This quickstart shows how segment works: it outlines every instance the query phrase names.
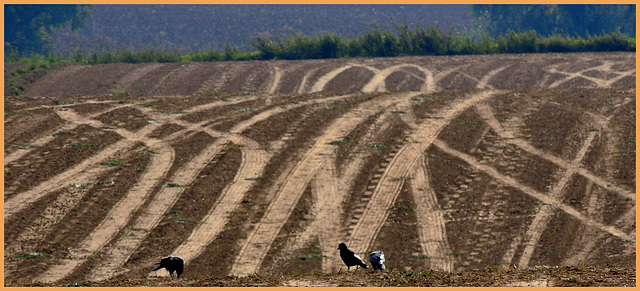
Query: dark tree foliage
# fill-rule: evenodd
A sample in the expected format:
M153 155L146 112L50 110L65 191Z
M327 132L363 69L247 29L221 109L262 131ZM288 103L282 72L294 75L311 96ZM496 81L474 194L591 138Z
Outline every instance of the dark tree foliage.
M502 4L498 5L482 4L472 5L472 12L479 25L485 28L490 35L495 36L501 35L511 30L519 32L534 30L540 35L545 36L556 34L567 34L585 37L595 34L612 33L618 31L630 37L635 37L635 5L587 4L578 4L520 5Z
M52 46L48 34L52 32L54 28L69 25L72 30L80 28L85 20L90 14L91 5L83 5L33 4L9 5L5 5L5 12L4 16L5 22L5 53L18 53L23 55L44 54L51 52Z

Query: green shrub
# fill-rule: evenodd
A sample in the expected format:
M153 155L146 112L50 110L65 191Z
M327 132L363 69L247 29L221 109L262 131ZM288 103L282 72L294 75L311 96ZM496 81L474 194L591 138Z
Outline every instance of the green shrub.
M375 26L364 34L351 38L326 33L309 36L299 32L292 32L284 36L265 34L257 36L250 41L249 45L255 51L245 52L227 43L223 51L209 50L183 54L178 51L164 48L147 48L135 51L129 48L89 53L79 49L72 55L60 56L53 54L46 56L37 55L30 58L22 58L18 52L6 53L5 62L22 62L29 65L12 72L13 78L39 68L46 68L56 62L74 61L88 64L170 62L183 62L187 61L202 62L284 59L292 60L355 57L389 57L407 55L449 55L472 54L521 53L607 51L635 51L635 38L629 38L620 32L598 35L589 35L585 38L559 34L543 37L535 31L517 32L512 30L496 38L489 37L487 33L478 34L460 33L453 30L444 32L435 27L426 28L418 25L411 27L404 23L395 26L394 30L385 29ZM11 88L11 78L4 84Z

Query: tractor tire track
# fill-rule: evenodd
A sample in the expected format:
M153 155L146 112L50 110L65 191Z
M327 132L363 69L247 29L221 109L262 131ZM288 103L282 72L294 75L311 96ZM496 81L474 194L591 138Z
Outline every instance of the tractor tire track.
M346 64L348 65L343 66L332 71L319 78L316 82L312 87L309 93L313 93L323 91L323 90L327 83L334 79L337 76L344 71L358 65L350 64Z
M435 140L433 144L446 153L459 158L468 164L482 171L507 185L515 188L534 198L539 200L544 203L548 204L563 211L579 220L585 224L601 230L621 239L631 239L630 235L612 226L605 225L588 217L571 207L564 204L557 200L552 198L544 193L539 192L527 186L523 185L511 177L499 173L496 169L479 163L472 157L466 154L451 148L445 143L439 140Z
M506 65L493 70L489 72L481 78L476 86L476 88L483 89L493 89L493 86L488 85L488 83L495 75L504 70L511 66L510 65Z
M579 166L579 163L568 162L561 158L544 152L536 148L526 141L515 136L515 134L503 128L492 113L490 107L480 104L475 108L478 108L478 112L485 118L488 125L498 134L502 137L509 139L509 142L532 154L540 157L551 162L556 165L566 170L575 172L602 187L613 191L625 198L630 198L635 200L636 194L621 187L611 182L599 177L585 169ZM580 155L584 156L585 152L581 152ZM581 149L586 151L587 149Z
M176 171L170 180L175 183L184 187L164 187L152 197L148 206L142 210L142 214L133 221L128 228L130 235L123 236L116 240L113 246L105 250L107 259L104 260L108 263L92 271L91 278L107 278L114 275L114 271L126 261L148 235L157 225L161 220L163 216L178 199L181 194L184 190L185 185L191 184L206 165L224 148L228 141L222 139L218 139L181 168Z
M307 72L302 79L296 92L299 94L300 94L304 93L307 82L310 76L315 73L318 69L318 67Z
M72 258L64 260L62 265L57 265L50 268L35 281L44 282L55 282L62 279L72 271L76 267L84 262L96 252L105 246L129 221L134 212L138 209L149 196L156 185L171 167L175 154L168 144L162 142L158 154L152 156L149 170L143 174L140 181L128 192L126 196L115 205L100 224L86 239L81 242L76 250L72 252ZM111 261L106 261L107 265Z
M105 167L98 165L104 160L120 151L125 151L135 145L137 140L122 139L111 145L75 166L64 172L59 174L27 191L18 194L6 201L4 205L5 209L4 213L5 221L13 216L12 215L22 210L46 195L56 190L66 186L76 181L94 181L102 172L107 171ZM144 136L151 132L156 126L149 125L142 128L136 135Z
M369 250L373 240L382 227L389 214L388 209L392 206L400 192L403 184L402 179L396 179L399 177L406 177L409 170L415 167L416 162L422 154L435 139L441 130L456 117L465 110L476 103L489 98L494 95L497 91L486 91L474 95L444 110L442 118L434 119L430 119L421 124L410 137L411 142L402 147L390 163L388 167L380 179L362 216L356 225L349 241L349 245L354 247L351 249L358 254L364 254Z
M341 214L344 210L342 208L342 202L348 195L350 187L354 182L359 171L365 163L365 157L371 155L367 152L364 156L352 159L343 167L343 172L339 174L332 159L327 158L312 181L311 187L316 201L312 212L317 216L302 233L285 248L284 252L290 252L302 247L316 236L319 240L322 255L322 269L324 273L338 272L343 264L341 258L335 254L336 246L343 240L346 234L340 225ZM365 148L375 132L383 130L385 120L392 110L389 106L383 114L370 124L365 137L360 140L355 148Z
M343 181L351 179L337 179L336 170L333 162L329 157L325 157L323 165L318 171L312 185L312 191L315 191L316 202L314 206L317 214L315 219L308 228L309 231L305 232L300 238L299 241L307 242L311 239L311 235L317 235L319 240L322 256L322 270L326 273L339 269L341 262L338 257L334 255L336 247L340 242L340 213L342 213L341 204L347 192L345 188ZM299 243L294 245L300 245Z
M258 149L258 145L254 142L238 136L229 136L228 138L233 142L243 146L242 151L242 161L238 173L234 178L233 182L223 190L223 192L209 212L195 228L191 234L173 253L181 256L187 265L193 259L202 253L205 249L223 230L228 221L230 216L240 205L245 193L249 190L254 183L254 181L248 178L260 176L266 164L268 155L265 151ZM159 274L166 276L167 272Z
M555 200L560 201L562 192L572 176L576 173L580 174L587 178L592 183L598 178L593 174L584 175L583 170L580 166L583 159L596 136L596 132L591 132L577 153L572 163L556 157L546 154L541 151L536 149L527 142L518 138L514 138L515 134L501 126L489 106L485 104L478 104L476 107L478 113L497 134L504 138L509 138L511 142L528 152L550 161L559 166L565 170L557 184L553 186L549 196ZM517 265L523 268L528 266L530 260L534 250L553 212L553 208L548 205L541 205L534 219L524 237L518 236L512 244L506 254L513 254L520 243L525 240L525 249ZM597 118L599 126L604 126L609 120L600 120ZM602 180L599 184L613 185ZM618 192L624 195L624 193Z
M451 273L454 269L454 257L445 255L451 252L447 239L444 211L440 207L435 192L431 186L427 172L428 167L423 157L414 169L411 182L412 190L415 202L419 236L423 252L430 258L431 268L443 270Z
M272 83L268 91L267 90L267 94L274 94L278 88L281 80L282 74L282 69L281 69L278 67L273 67L274 71L274 75Z
M16 247L21 245L28 240L33 241L41 241L49 231L51 226L52 226L59 222L73 207L77 202L81 200L85 193L74 189L69 192L62 195L56 199L55 204L47 208L44 212L44 216L34 222L32 226L28 227L18 238L7 246L7 249L13 249ZM80 124L89 124L98 127L103 125L97 121L83 121L79 115L67 110L61 116L69 122L75 125ZM121 129L121 135L130 136L134 134ZM83 177L75 178L83 181ZM94 182L95 179L91 178L90 182Z
M81 124L86 123L81 120L87 119L91 119L102 114L124 107L129 106L127 105L123 106L115 106L111 108L94 113L86 117L79 117L79 115L71 113L66 113L65 115L66 107L63 112L63 110L57 110L56 112L61 118L66 119L66 124L65 124L53 131L56 132L61 130L68 131L72 131ZM32 147L28 149L16 151L4 157L4 163L5 167L10 164L16 161L32 152L36 147L41 147L54 140L56 138L50 134L46 136L42 137L35 140L30 143ZM51 108L51 106L41 106L44 107Z
M147 74L163 66L163 64L154 63L150 64L145 64L140 66L124 76L118 81L118 83L113 86L112 91L119 93L128 92L131 86Z
M204 249L223 229L228 219L228 214L237 208L253 181L245 180L261 173L269 156L265 151L261 150L256 142L238 135L248 127L273 115L284 111L284 108L276 107L260 113L245 121L236 124L228 133L215 131L208 128L201 128L206 121L199 124L191 124L169 115L156 116L158 120L170 120L190 130L199 130L204 131L210 135L221 137L209 149L214 148L218 149L205 154L208 160L202 164L195 162L202 167L198 168L190 163L179 171L191 170L193 179L225 144L230 141L242 146L242 164L232 184L227 188L206 217L199 223L185 243L178 247L182 256L186 263L199 255ZM113 247L107 250L108 263L91 272L90 278L97 280L105 279L113 276L132 254L161 219L164 212L174 204L180 193L166 194L161 194L175 188L163 188L158 196L167 196L174 197L161 204L153 203L135 225L131 227L131 235L120 238ZM213 104L222 104L219 102L201 105L189 112L211 108ZM180 185L187 185L193 181L186 179L174 178L174 181L181 181ZM346 98L350 96L329 97L330 100ZM311 103L320 102L325 100L313 100L303 103ZM177 172L173 177L179 177ZM303 102L297 105L302 106Z
M582 78L592 82L596 84L596 87L603 88L608 88L614 83L625 77L634 75L636 70L635 69L627 71L619 72L614 72L611 68L614 63L605 61L601 65L584 69L577 72L573 72L561 71L557 69L557 65L551 66L547 70L548 72L566 75L567 76L563 79L556 81L548 86L549 88L553 88L558 86L571 80L577 78ZM620 75L615 77L608 80L594 77L587 76L582 73L593 70L599 70L606 73L615 73Z
M377 111L378 107L384 107L406 96L402 95L388 96L382 100L369 101L339 118L329 126L315 144L295 167L278 192L261 220L249 236L242 248L231 270L231 275L244 276L255 273L261 265L267 252L270 248L277 235L291 213L308 184L321 165L325 155L333 155L334 147L328 143L345 135L355 127L359 122Z
M424 83L421 87L421 92L432 92L436 85L433 73L429 70L420 66L413 64L398 64L382 70L377 69L373 67L367 66L360 66L366 68L375 73L374 77L367 84L363 86L362 91L365 92L382 92L386 91L385 81L389 75L405 67L408 67L417 69L425 74L425 78Z

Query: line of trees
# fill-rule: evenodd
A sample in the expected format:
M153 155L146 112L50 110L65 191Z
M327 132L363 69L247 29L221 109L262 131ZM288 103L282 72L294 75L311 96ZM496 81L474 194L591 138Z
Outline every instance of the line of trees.
M472 13L478 26L492 36L502 35L509 30L522 31L535 30L539 35L548 36L555 34L568 34L585 37L591 34L598 34L620 32L630 37L635 37L636 21L635 5L631 4L623 5L599 4L565 4L543 5L519 5L497 4L477 4L472 6Z
M245 52L229 45L222 51L213 50L184 54L175 50L154 48L138 50L122 49L116 51L90 52L79 51L73 56L63 56L52 54L48 57L49 62L57 62L63 60L93 64L118 63L175 62L190 61L226 61L283 59L290 60L358 57L389 57L415 55L451 55L474 54L529 53L605 51L635 51L635 39L627 37L619 32L615 33L583 37L575 37L557 34L546 37L539 36L535 31L521 32L510 31L506 34L495 38L484 36L477 39L466 34L451 32L446 33L434 28L415 27L411 29L404 25L396 28L395 32L388 30L376 29L355 38L340 37L334 34L319 34L308 36L301 33L293 33L288 36L262 36L255 38L252 44L256 51Z
M91 14L92 5L69 5L44 4L40 5L5 5L4 21L5 25L4 46L5 55L26 55L47 54L52 52L52 44L49 38L49 35L55 27L62 27L66 25L70 26L72 30L76 30L80 28Z
M477 36L451 31L443 32L435 27L425 28L418 26L411 28L405 24L396 26L395 32L384 29L376 29L355 38L349 39L330 34L307 36L296 32L285 38L269 36L262 36L255 39L252 44L258 51L257 59L311 59L353 57L389 57L411 55L448 55L471 54L528 53L566 52L601 51L635 51L635 39L627 37L620 32L582 37L563 34L554 34L547 36L540 36L536 31L518 32L510 30L496 38L487 35Z
M451 30L446 33L435 27L409 26L406 22L395 26L393 30L373 27L363 34L351 38L329 33L309 35L298 32L282 35L265 34L254 37L250 42L250 52L243 51L227 43L223 50L198 51L185 54L172 49L154 48L135 50L124 48L114 51L90 52L79 49L72 55L58 55L51 50L46 34L53 27L67 24L78 29L89 14L92 6L82 5L5 5L5 61L14 61L24 56L46 55L49 62L67 60L92 64L122 62L129 63L152 62L249 60L287 59L291 60L354 57L388 57L410 55L445 55L468 54L523 53L598 51L635 51L635 38L631 38L613 24L603 24L604 20L600 20L600 27L608 27L613 31L591 35L588 29L595 21L579 20L583 17L601 16L611 14L630 15L633 7L633 28L635 34L635 5L473 5L474 12L487 26L479 32L462 33ZM576 33L570 34L549 26L553 21L543 21L543 14L559 22L573 23ZM514 30L510 29L499 33L507 25L513 25Z

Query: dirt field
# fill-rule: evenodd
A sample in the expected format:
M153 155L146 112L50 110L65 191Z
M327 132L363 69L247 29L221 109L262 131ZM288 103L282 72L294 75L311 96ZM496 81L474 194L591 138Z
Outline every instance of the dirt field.
M512 55L210 63L63 65L28 74L13 81L21 90L20 97L5 92L4 216L5 220L5 286L71 285L125 286L635 286L635 154L635 53L587 53L569 54ZM381 274L363 270L347 271L336 248L341 241L365 259L373 249L386 252L388 272ZM161 257L180 255L187 265L181 280L170 280L166 271L150 272ZM6 76L18 66L6 65Z

